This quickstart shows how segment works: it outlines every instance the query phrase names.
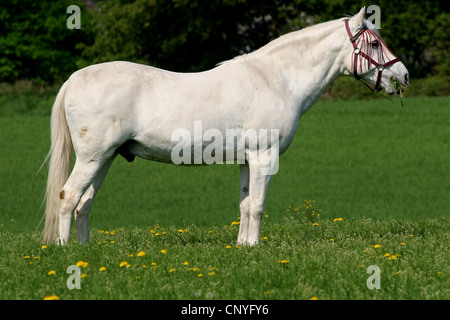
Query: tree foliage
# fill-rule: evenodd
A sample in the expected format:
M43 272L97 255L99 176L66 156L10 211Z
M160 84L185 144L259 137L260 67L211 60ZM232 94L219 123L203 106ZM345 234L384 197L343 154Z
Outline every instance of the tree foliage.
M445 1L431 1L383 0L368 2L345 0L166 0L86 0L82 1L22 0L2 0L0 7L0 81L13 82L19 79L36 79L47 82L61 81L77 69L95 63L116 60L125 60L148 64L171 70L188 72L208 69L220 62L254 50L282 34L317 23L357 13L362 5L378 5L381 10L381 32L384 39L397 55L405 62L413 77L422 77L431 74L448 77L449 72L449 14ZM70 30L66 27L67 7L71 4L77 4L81 7L82 30Z

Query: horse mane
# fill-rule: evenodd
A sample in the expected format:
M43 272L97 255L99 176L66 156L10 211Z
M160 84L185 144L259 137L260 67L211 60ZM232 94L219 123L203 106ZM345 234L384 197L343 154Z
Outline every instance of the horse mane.
M305 36L302 40L305 40L308 35L308 32L316 28L323 27L329 24L333 23L337 21L343 21L348 18L344 17L342 18L328 21L316 24L297 30L284 34L274 39L263 46L249 53L245 53L237 56L231 59L220 62L216 64L216 67L219 66L234 62L245 61L247 58L254 57L267 52L275 49L279 47L283 47L283 43L288 43L295 39L296 40Z

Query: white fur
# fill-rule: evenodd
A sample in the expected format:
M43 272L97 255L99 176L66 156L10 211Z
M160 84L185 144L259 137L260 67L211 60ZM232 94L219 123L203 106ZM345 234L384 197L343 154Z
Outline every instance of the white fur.
M171 162L171 151L175 144L171 139L171 133L178 128L193 129L194 121L202 121L203 128L216 128L225 133L226 129L236 128L247 129L279 129L279 153L285 152L294 137L299 119L312 105L331 82L340 75L352 75L350 60L353 49L344 26L344 21L340 19L321 24L285 35L271 42L255 52L222 63L214 69L198 73L177 73L128 62L113 62L94 65L75 72L60 90L52 112L52 141L47 192L46 223L44 234L44 241L65 244L69 238L72 213L75 209L77 238L81 242L88 241L88 214L94 198L117 152L117 148L127 141L134 140L129 152L146 159ZM261 217L271 176L259 174L260 164L241 164L240 200L241 220L237 243L253 245L258 243ZM388 93L392 91L391 76L402 79L407 70L400 62L383 71L382 85ZM364 7L360 13L350 19L350 25L354 34L363 24ZM76 154L76 162L68 180L71 141ZM374 70L368 70L363 78L371 84L377 79ZM61 190L65 196L59 199Z

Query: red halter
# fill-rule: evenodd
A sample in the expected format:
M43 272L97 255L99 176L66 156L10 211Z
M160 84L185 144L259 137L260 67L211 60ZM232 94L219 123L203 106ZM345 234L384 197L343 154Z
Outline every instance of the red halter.
M345 26L351 42L354 48L352 56L352 67L354 76L357 80L361 80L368 88L375 92L378 92L382 89L380 88L382 71L386 68L400 61L387 46L381 38L377 36L374 32L366 27L365 26L354 35L352 35L349 25L348 20L345 20ZM367 84L358 74L358 60L359 62L359 71L362 73L363 59L367 59L367 67L369 71L373 65L377 68L378 72L376 83L374 88ZM378 57L379 61L375 61L372 57L373 47L373 41L378 40L378 48L374 49L378 51ZM385 54L389 52L393 59L391 59ZM383 58L388 59L385 62Z

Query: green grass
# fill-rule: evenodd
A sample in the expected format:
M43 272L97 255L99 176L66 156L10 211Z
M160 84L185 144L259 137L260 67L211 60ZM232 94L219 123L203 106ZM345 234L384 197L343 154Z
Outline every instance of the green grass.
M316 226L306 220L287 220L282 223L272 223L269 217L264 219L261 236L262 244L258 247L238 247L234 245L238 226L189 227L180 232L177 227L127 228L106 231L92 230L92 242L88 245L79 245L73 241L66 247L50 246L42 249L38 235L1 233L0 238L2 252L0 281L2 299L40 299L53 295L65 300L72 299L266 299L298 300L316 297L322 300L335 299L450 299L449 289L448 242L450 234L448 219L421 219L410 222L359 220L354 219L337 221L327 218L319 219ZM89 263L80 269L85 276L80 280L81 289L68 290L66 283L70 275L66 273L66 268L80 261ZM368 277L367 268L376 264L381 270L381 289L369 290L366 285ZM144 251L143 257L137 254Z
M234 248L238 226L230 223L238 220L239 170L237 166L221 165L197 168L178 167L137 159L131 164L120 158L115 161L97 198L90 216L92 242L85 246L71 242L68 246L41 248L39 222L44 211L40 206L45 186L45 170L36 175L49 147L48 97L36 98L37 109L31 107L27 112L0 112L0 260L0 299L41 299L53 293L63 299L309 299L314 296L320 299L449 299L448 261L450 168L449 153L449 97L404 97L402 109L400 102L383 99L360 101L320 101L300 120L297 135L287 153L280 158L280 169L271 181L261 236L263 244L255 248ZM306 199L314 199L323 211L316 227L308 219L292 220L285 211L299 206ZM66 268L80 260L90 262L82 272L87 274L80 290L68 290ZM381 290L368 290L366 268L377 264L381 270ZM384 256L385 252L399 256L395 260ZM131 267L119 267L121 261L127 261ZM155 224L162 227L156 237ZM56 270L56 275L48 276L49 270ZM138 257L138 251L145 251L146 255ZM115 234L97 231L116 230ZM105 272L98 271L101 266L107 267ZM332 221L341 216L343 221Z

